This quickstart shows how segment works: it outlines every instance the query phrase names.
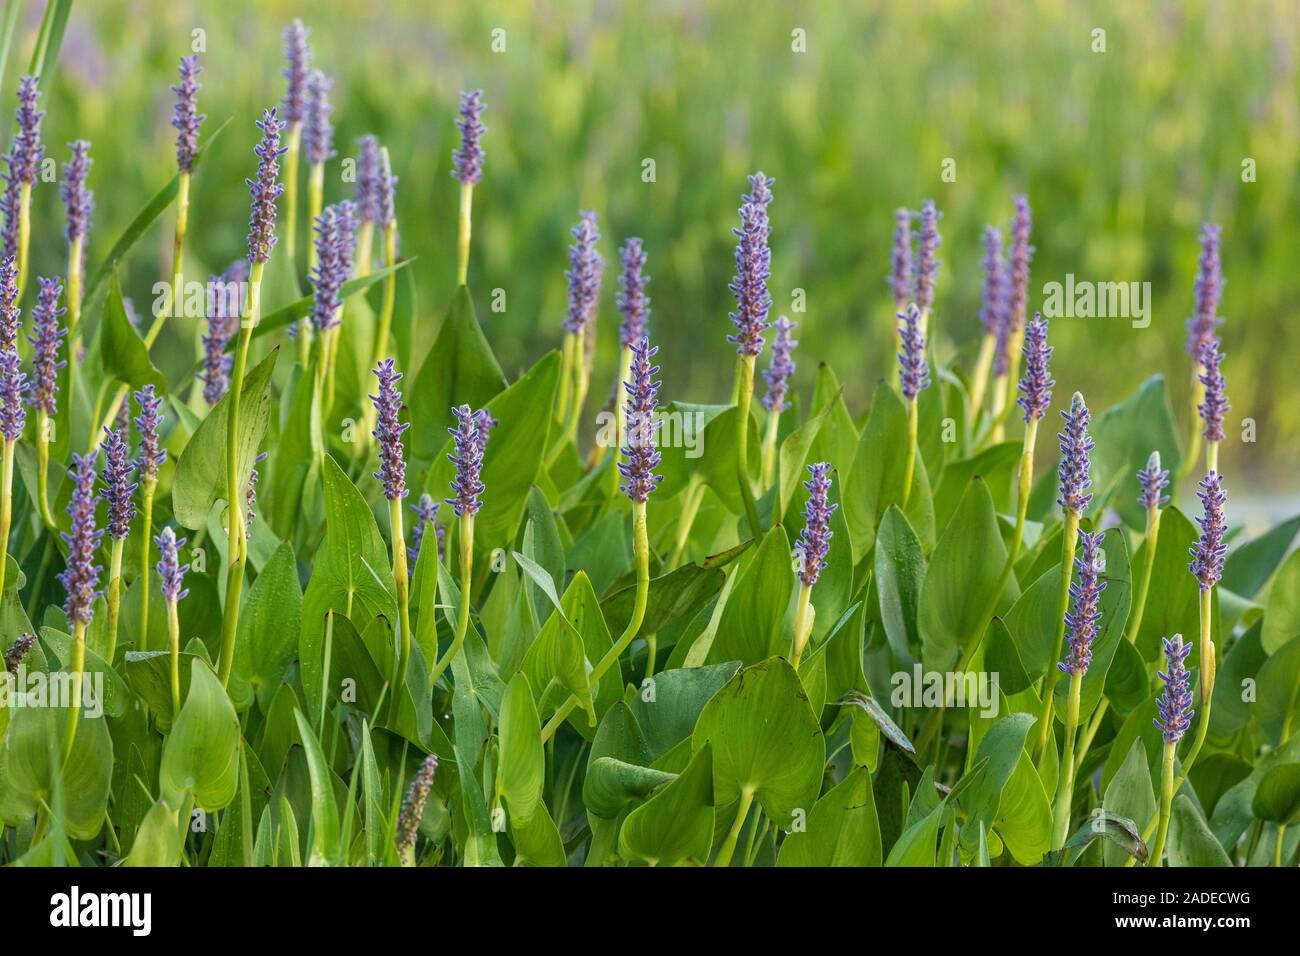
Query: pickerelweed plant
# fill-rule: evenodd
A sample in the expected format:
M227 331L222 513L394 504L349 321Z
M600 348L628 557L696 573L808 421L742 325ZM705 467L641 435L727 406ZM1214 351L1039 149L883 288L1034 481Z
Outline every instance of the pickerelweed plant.
M6 673L68 674L68 697L47 708L0 707L0 863L209 865L883 866L1288 865L1298 860L1291 789L1299 768L1295 520L1251 539L1232 524L1247 487L1233 450L1226 381L1237 345L1219 339L1220 232L1206 227L1188 345L1196 373L1193 406L1175 416L1159 375L1125 397L1071 372L1096 344L1049 314L1031 283L1029 199L1016 196L1012 226L977 233L925 201L884 221L861 308L891 327L860 338L875 354L828 355L842 302L778 315L772 300L820 246L806 188L797 230L772 229L773 179L755 172L735 223L714 203L712 250L675 243L647 258L656 223L619 188L599 189L571 236L498 197L484 170L483 96L445 97L436 126L457 142L412 155L408 131L352 105L370 101L341 61L333 116L299 21L285 33L287 91L280 109L234 120L255 157L246 249L222 246L243 231L242 182L198 165L217 132L197 110L231 64L186 56L177 81L158 79L156 128L176 127L156 159L169 177L134 218L105 201L113 141L97 132L94 156L57 98L42 119L36 80L22 82L4 196L0 272L0 641ZM477 314L501 269L499 236L529 224L539 263L569 253L564 329L531 312L553 351L522 363L521 341L494 353L518 321L484 329ZM653 338L665 314L680 312L683 262L724 286L716 260L735 245L728 334ZM447 257L419 264L455 296L441 321L409 292L397 237L396 171L412 204L402 228L412 248L442 234ZM201 315L163 295L144 327L127 304L180 285L185 261L212 274ZM618 224L617 328L597 325L604 276L599 222ZM840 383L891 356L899 363L864 410ZM613 382L615 437L581 428L591 390ZM712 355L716 395L678 382L683 348ZM57 198L43 183L41 133L70 144ZM355 181L333 175L334 123L356 141ZM1038 453L1043 422L1060 412L1059 463ZM175 234L140 242L175 203ZM501 175L518 177L523 154L502 147ZM481 249L470 250L472 199L479 198ZM1039 203L1039 242L1062 229ZM251 83L282 65L239 63ZM297 223L299 153L309 216ZM188 222L189 192L215 201ZM675 402L660 403L660 361Z

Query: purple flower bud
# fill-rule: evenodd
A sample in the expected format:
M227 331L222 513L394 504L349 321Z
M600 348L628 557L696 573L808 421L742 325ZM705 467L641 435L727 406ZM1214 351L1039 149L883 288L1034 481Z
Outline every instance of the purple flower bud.
M134 392L135 399L140 408L140 415L133 419L140 439L139 446L140 457L139 462L141 483L146 484L156 481L160 466L166 461L167 451L159 446L159 431L162 421L160 410L162 398L155 395L155 390L153 384L147 384L140 390Z
M386 229L394 227L396 223L395 208L395 187L400 179L392 174L387 152L381 149L381 174L379 188L379 203L380 207L379 224Z
M625 393L626 443L622 451L626 461L617 464L623 481L620 487L632 502L644 504L663 477L654 473L662 458L657 448L656 433L663 423L655 419L660 383L653 378L659 373L659 366L651 366L651 360L658 350L644 338L632 346L633 356L628 379L624 384Z
M24 403L24 395L27 389L27 377L21 366L21 360L15 347L0 349L0 431L7 442L16 442L22 435L26 421L26 409Z
M487 442L493 429L500 424L499 420L492 418L488 410L484 408L474 413L476 422L478 451L480 455L485 453Z
M0 262L0 350L16 348L20 323L20 312L18 297L16 258L12 255L7 255Z
M1041 420L1050 404L1054 382L1049 373L1049 362L1054 350L1047 343L1048 323L1036 312L1034 319L1027 327L1022 352L1026 361L1024 374L1017 386L1021 394L1017 402L1024 412L1024 421L1028 424L1031 420Z
M897 309L902 309L911 297L913 288L912 263L912 232L911 227L912 213L904 208L898 208L895 213L896 220L891 267L890 283Z
M252 264L268 262L276 240L274 233L276 214L276 203L284 188L277 180L279 172L279 157L287 149L280 146L280 136L286 124L277 118L275 109L263 110L263 118L255 124L262 130L262 138L254 150L259 159L257 179L246 179L252 198L248 238L249 260Z
M189 592L183 586L184 577L190 566L179 564L179 550L185 545L187 538L177 538L172 528L166 527L154 540L160 555L160 559L156 566L162 592L168 602L175 603L186 597Z
M916 285L915 301L920 310L927 314L934 305L935 282L940 261L935 257L941 242L938 227L938 221L941 216L933 200L927 200L922 205L915 271Z
M316 329L322 331L340 325L341 291L345 282L350 278L353 266L355 221L353 204L345 201L326 208L315 221L317 263L311 275L313 287L312 322Z
M1226 524L1224 509L1227 498L1220 474L1212 470L1199 483L1201 490L1197 494L1203 505L1203 516L1197 519L1202 534L1190 550L1193 559L1189 567L1191 572L1198 580L1202 591L1207 591L1214 587L1222 575L1226 552L1225 538Z
M102 568L94 563L95 555L104 531L95 527L95 505L97 497L94 491L96 454L80 455L72 454L73 465L68 472L74 483L67 511L71 518L71 531L60 534L68 549L66 568L58 577L66 593L65 611L68 620L74 624L88 624L91 620L94 600L99 596L97 586Z
M570 231L575 241L570 247L570 268L566 273L568 285L568 312L563 326L567 332L574 333L587 329L593 322L598 301L601 278L603 273L603 261L596 249L596 244L600 237L595 211L589 210L580 213L580 222Z
M407 549L410 574L414 573L427 528L432 527L435 532L438 560L443 558L443 529L435 523L440 504L427 494L421 494L417 502L410 506L416 517L411 532L411 542Z
M207 332L202 338L204 349L204 368L197 376L204 382L204 399L212 407L227 393L233 356L226 353L226 348L238 324L241 312L242 285L248 278L247 263L242 259L233 261L222 275L210 277L207 290Z
M789 385L789 380L796 368L791 356L798 342L791 337L792 330L797 327L797 323L792 322L782 314L775 323L775 335L772 347L772 356L769 368L763 374L767 384L767 390L761 402L769 413L778 413L790 407L789 403L785 401Z
M34 348L33 362L35 375L31 395L33 406L51 416L57 415L58 373L67 363L58 357L60 343L68 330L58 321L67 311L58 304L63 291L61 278L40 278L38 301L33 310L34 334L27 338Z
M475 413L467 404L451 409L458 421L458 427L448 429L454 440L454 452L447 457L456 467L456 474L451 483L451 488L456 497L445 499L459 517L472 516L482 507L479 497L485 490L481 475L491 418L484 411Z
M60 194L66 210L65 236L70 243L83 238L88 234L92 213L94 208L93 193L86 188L88 171L93 161L89 158L90 142L83 140L77 140L69 144L72 159L63 167L63 180L60 187ZM85 251L83 247L82 254L84 260Z
M620 287L616 301L623 318L620 329L620 342L625 349L645 338L650 301L644 290L650 280L642 271L647 259L640 238L628 238L619 252L623 268L619 281Z
M256 488L260 475L256 466L267 458L268 452L262 452L254 459L254 466L250 471L245 495L246 515L245 539L250 537L255 518L256 494Z
M1185 643L1178 633L1172 639L1166 638L1162 640L1168 670L1157 673L1166 686L1157 702L1159 716L1152 720L1161 731L1164 739L1168 744L1177 744L1189 729L1194 713L1192 707L1193 697L1189 681L1189 673L1184 662L1192 648L1191 642Z
M413 851L427 800L433 784L438 762L437 755L430 754L423 762L416 774L403 800L395 832L395 844L399 858L404 858Z
M197 92L202 86L196 79L201 70L197 54L181 58L179 67L180 83L171 87L176 96L171 124L177 131L176 152L178 171L183 174L192 173L197 152L197 142L199 125L207 116L197 112L196 98Z
M830 518L839 505L828 502L831 480L829 474L831 466L828 462L807 465L811 478L803 483L809 494L803 513L805 526L794 550L798 559L799 575L803 585L811 588L816 584L821 572L826 566L830 540L833 534L829 526Z
M901 348L898 354L901 389L903 396L910 401L916 399L920 391L929 385L929 371L925 356L925 339L920 327L920 311L916 304L910 304L905 312L897 317L904 319L904 323L899 329Z
M4 190L0 193L0 212L3 216L3 224L0 228L0 256L6 259L15 258L18 252L21 215L21 181L14 172L15 164L15 151L20 144L16 138L13 147L3 158L7 167Z
M1226 395L1226 383L1221 368L1224 355L1220 350L1218 337L1212 334L1203 342L1197 357L1202 370L1197 377L1204 387L1204 398L1198 407L1203 423L1203 434L1206 442L1222 442L1225 436L1223 424L1225 415L1231 408Z
M486 130L480 121L481 112L485 107L482 101L482 90L460 93L460 117L456 123L461 135L461 148L453 152L453 165L452 176L464 184L473 185L478 183L482 177L484 154L481 144L481 139Z
M40 137L40 126L46 112L37 109L39 77L23 76L18 90L19 106L17 113L18 131L13 142L13 160L10 171L23 183L34 185L44 152Z
M106 438L100 445L105 454L106 468L100 475L105 486L100 495L108 504L108 533L111 538L119 540L126 538L130 529L130 522L137 514L132 496L138 485L130 480L134 463L130 460L125 431L121 429L112 429L104 427Z
M1218 314L1224 280L1221 272L1220 249L1221 227L1213 224L1203 224L1198 274L1195 283L1195 313L1187 322L1188 335L1187 351L1199 361L1202 347L1215 335L1215 331L1222 321Z
M382 183L381 178L381 152L378 138L370 133L356 140L359 147L356 163L356 176L355 203L360 220L365 223L374 223L380 220Z
M5 669L9 674L16 675L19 667L36 642L35 634L25 633L18 636L10 647L4 651L3 657Z
M283 113L288 124L300 123L305 116L308 75L311 61L311 50L307 41L309 31L299 19L295 19L283 32L283 52L288 65L281 71L287 82L286 94L283 104Z
M984 280L979 318L986 335L998 336L1005 320L1006 293L1007 289L1005 277L1006 264L1001 252L1002 234L996 227L987 226L985 232Z
M760 171L749 177L751 192L744 196L739 212L742 226L732 231L738 238L735 254L736 275L728 288L737 301L736 310L729 315L738 332L726 340L737 346L737 354L754 358L762 352L765 344L763 334L769 326L767 319L772 303L767 284L770 277L771 253L769 245L770 227L767 209L773 197L770 188L775 182Z
M303 145L311 164L322 164L335 155L333 148L333 128L329 118L333 110L328 95L333 83L321 70L312 70L308 77L307 90L307 105L303 128Z
M1075 558L1076 575L1069 588L1074 610L1066 613L1065 622L1069 630L1069 643L1066 658L1057 665L1061 671L1073 675L1086 674L1092 655L1091 647L1102 615L1099 607L1100 593L1108 586L1104 576L1106 568L1105 555L1101 548L1104 535L1100 532L1093 534L1079 531L1079 552Z
M1061 458L1058 470L1059 484L1059 496L1056 502L1068 512L1080 515L1085 511L1093 496L1085 490L1091 486L1090 471L1090 453L1095 444L1087 432L1091 416L1080 392L1073 395L1070 408L1060 412L1066 423L1063 431L1058 435Z
M1030 271L1030 261L1035 248L1030 245L1032 226L1031 211L1026 194L1014 197L1016 212L1011 229L1011 248L1008 274L1009 286L1007 303L1008 321L1013 331L1018 331L1023 326L1027 305Z
M398 418L402 405L401 394L396 385L404 376L395 370L393 358L382 359L372 373L378 378L378 394L369 396L377 412L376 424L372 433L378 444L380 470L373 475L383 483L385 497L392 502L406 496L404 452L401 435L409 427L409 423L401 423Z
M1170 471L1161 469L1161 459L1159 451L1153 451L1150 456L1146 468L1139 471L1137 476L1142 489L1138 502L1145 508L1149 509L1162 507L1169 501L1169 497L1161 492L1168 487L1170 480Z

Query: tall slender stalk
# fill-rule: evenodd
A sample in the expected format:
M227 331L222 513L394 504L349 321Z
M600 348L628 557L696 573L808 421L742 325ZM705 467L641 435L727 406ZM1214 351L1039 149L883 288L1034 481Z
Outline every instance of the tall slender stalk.
M1 599L7 585L8 545L12 524L12 501L14 464L16 440L6 439L3 444L3 461L0 465L0 553L0 592Z
M141 483L141 516L142 524L140 582L140 592L141 596L139 650L149 650L149 632L150 600L149 583L152 566L151 549L153 541L152 526L153 501L156 488L156 480L143 479Z
M113 665L117 643L122 589L122 563L125 539L113 537L110 555L109 581L106 599L108 619L108 641L105 659L110 667Z
M1174 779L1176 743L1166 741L1163 748L1161 779L1161 793L1157 819L1158 825L1156 840L1151 850L1148 860L1148 866L1161 867L1171 814L1172 799L1175 792Z
M170 598L166 601L170 658L170 678L172 713L172 719L175 720L180 711L181 706L179 657L180 653L180 632L177 601Z
M737 453L736 470L739 489L751 535L759 534L761 529L748 467L748 446L750 414L754 381L755 356L741 354L737 359L735 388L737 411L736 440Z
M1069 609L1070 589L1074 567L1080 518L1077 512L1066 510L1062 538L1062 558L1061 569L1062 579L1056 617L1056 630L1053 641L1053 649L1049 661L1049 668L1044 678L1038 737L1035 754L1040 755L1046 747L1051 735L1053 711L1053 694L1060 672L1054 664L1060 659L1065 635L1065 616Z
M1019 556L1023 543L1023 539L1032 484L1036 439L1039 421L1038 417L1031 417L1026 426L1023 440L1022 453L1018 466L1017 479L1017 504L1016 523L1009 555L1009 560L1013 565Z
M183 172L178 176L177 216L174 236L172 270L172 290L170 306L170 313L174 318L183 315L184 288L183 273L183 262L184 246L187 232L190 201L189 197L190 191L191 173Z
M458 225L458 239L457 282L458 286L466 286L467 278L472 228L472 203L474 182L465 180L461 185Z
M800 588L797 600L792 644L791 665L797 671L811 628L812 622L809 618L811 609L811 587L803 583Z
M1068 836L1074 781L1074 756L1075 740L1080 712L1082 673L1072 673L1065 719L1065 741L1058 779L1058 787L1054 807L1052 849L1061 850Z
M86 622L77 620L74 625L71 666L71 684L70 705L63 742L62 757L65 764L72 753L81 711L82 702L85 653L85 636Z
M401 502L400 498L389 501L390 528L392 543L392 562L399 616L400 637L396 657L396 672L392 682L394 707L398 702L405 683L405 677L411 651L411 631L409 605L409 574Z
M437 661L430 679L430 687L436 687L438 681L462 647L466 638L469 625L472 582L474 514L460 515L457 536L460 564L460 605L458 612L456 629L452 643L441 659Z
M988 386L990 374L996 346L996 336L987 333L982 336L981 343L972 379L968 412L968 433L973 433L979 420Z
M299 177L302 129L302 121L290 121L288 125L285 159L286 229L286 252L292 268L296 268L297 233Z

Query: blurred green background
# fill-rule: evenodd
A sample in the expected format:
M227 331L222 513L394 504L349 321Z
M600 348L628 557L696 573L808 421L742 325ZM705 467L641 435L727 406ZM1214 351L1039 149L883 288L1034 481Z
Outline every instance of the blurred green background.
M90 249L92 269L131 216L173 172L170 102L176 62L203 30L202 106L210 128L231 113L235 119L195 178L190 244L205 275L243 254L256 115L283 95L281 29L296 15L307 21L317 64L333 77L337 149L346 157L361 134L376 132L394 156L403 253L418 256L419 330L426 340L452 293L457 185L448 174L458 90L482 87L487 104L486 175L475 194L475 239L470 284L488 337L511 376L560 341L568 231L582 207L599 211L607 268L600 323L601 371L592 394L606 396L615 366L615 247L628 235L644 236L666 400L726 401L734 365L727 318L736 210L748 172L774 175L772 289L777 311L789 312L794 289L806 290L807 310L800 315L797 386L807 400L818 361L831 361L857 414L880 376L892 373L891 302L886 283L894 208L934 197L943 213L937 318L941 359L970 348L976 336L984 224L1006 225L1016 191L1030 194L1035 220L1031 309L1051 280L1150 281L1154 299L1152 326L1135 330L1123 319L1060 319L1053 324L1058 407L1078 388L1097 410L1124 398L1148 374L1165 373L1182 431L1190 366L1183 350L1202 220L1222 223L1226 368L1234 410L1224 462L1235 484L1284 503L1300 460L1300 403L1294 402L1297 176L1300 141L1296 57L1300 10L1292 0L1078 3L1065 0L954 0L856 3L714 2L215 2L118 0L74 5L54 80L46 85L45 140L62 164L68 139L92 139L97 208ZM124 276L128 294L144 305L169 260L170 216L133 253ZM34 269L62 272L61 206L53 186L37 189ZM27 0L4 80L6 111L37 29L43 3ZM192 330L173 328L159 346L180 352L174 370L192 358ZM337 160L328 167L327 202L351 196ZM1241 417L1256 419L1257 443L1235 443ZM506 290L506 312L488 309L494 288ZM940 180L945 158L956 160L956 182ZM1242 182L1247 157L1255 162L1257 182ZM645 159L655 160L655 182L642 181ZM1105 31L1105 52L1094 52L1097 28Z

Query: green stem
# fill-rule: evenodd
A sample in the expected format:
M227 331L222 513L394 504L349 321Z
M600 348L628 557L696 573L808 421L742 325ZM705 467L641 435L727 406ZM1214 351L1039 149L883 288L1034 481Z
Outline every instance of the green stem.
M149 617L150 607L149 584L151 568L152 524L153 500L156 488L156 480L149 480L142 483L141 491L142 499L141 515L142 525L140 580L139 592L141 596L140 621L140 632L138 642L138 650L149 650Z
M16 441L5 439L3 446L3 462L0 466L0 553L0 581L0 600L2 600L7 584L8 546L12 523L12 499L14 464Z
M410 659L411 633L409 605L409 577L401 498L389 500L389 510L392 545L392 561L399 615L400 637L396 657L396 673L392 682L393 691L394 713L404 686L407 666Z
M1202 368L1199 361L1194 363L1191 386L1189 394L1189 431L1187 452L1180 466L1174 482L1174 489L1192 472L1199 457L1202 440L1202 424L1200 418L1199 407L1204 399L1205 388L1200 379Z
M323 205L323 189L324 163L312 163L310 167L308 189L308 222L313 224L321 213ZM317 263L317 253L314 243L308 243L308 260L309 270L314 269Z
M581 329L573 337L573 398L561 445L572 443L576 444L579 424L589 387L589 371L585 358L586 337L589 329Z
M633 502L634 541L634 555L636 566L636 592L633 614L624 632L594 667L589 676L589 686L597 686L600 680L617 662L619 658L636 637L643 622L648 599L649 583L649 546L645 502ZM576 697L570 695L566 701L555 713L541 730L541 739L544 744L551 739L579 702Z
M1022 455L1019 463L1017 479L1017 507L1016 524L1009 556L1009 560L1013 565L1019 556L1022 547L1032 483L1036 438L1039 420L1032 416L1025 429Z
M177 209L177 217L174 235L172 274L171 315L175 317L183 314L184 291L183 274L183 253L188 224L190 173L181 173L178 178Z
M1065 741L1059 774L1058 787L1054 809L1054 821L1052 847L1056 850L1062 849L1069 834L1069 829L1074 781L1074 748L1080 710L1082 672L1072 673L1065 722Z
M973 433L979 419L987 389L996 345L996 337L986 333L982 338L980 350L973 375L968 413L968 434Z
M109 666L113 665L117 643L122 587L122 566L125 538L112 538L112 540L107 598L108 628L108 641L105 658Z
M1148 858L1148 866L1161 867L1170 819L1172 799L1176 789L1174 781L1174 770L1176 743L1166 742L1163 749L1161 780L1161 795L1158 816L1158 830L1155 843Z
M78 326L80 319L83 275L82 271L83 249L83 237L79 235L69 243L68 276L66 298L68 313L68 338L70 345L68 352L67 394L65 398L68 408L74 408L73 401L76 374L77 354L79 350Z
M902 498L899 509L905 511L909 501L914 475L918 451L917 447L918 425L918 400L914 397L907 400L907 429L908 433L902 493Z
M48 440L51 422L47 412L42 407L37 411L36 430L36 437L38 468L38 504L41 520L48 529L54 529L55 521L51 511L48 490L48 478L50 457Z
M436 687L440 678L460 650L465 640L469 626L472 580L474 514L466 514L459 517L458 540L461 579L460 584L460 604L455 635L452 644L444 656L435 665L430 681L430 687Z
M180 653L180 629L179 624L177 602L171 599L167 600L168 633L169 637L172 716L173 723L180 711L180 671L179 667Z
M1080 515L1072 510L1066 510L1062 541L1061 587L1056 618L1056 632L1054 637L1052 653L1048 660L1048 670L1045 676L1039 725L1039 735L1035 754L1040 757L1051 736L1053 709L1053 693L1061 672L1055 665L1061 658L1065 629L1065 616L1069 608L1069 591L1072 578Z
M72 690L68 720L65 730L62 755L65 765L72 752L81 711L82 689L85 655L85 621L77 620L74 624L71 667L71 680Z
M291 268L296 269L298 194L298 183L301 137L302 126L300 120L290 123L287 133L285 168L286 220L286 253L290 261Z
M756 536L761 530L756 505L750 480L748 462L748 440L750 413L754 381L755 357L741 355L737 359L735 392L738 412L736 430L737 454L736 470L739 489L747 519L750 526L750 534Z
M768 414L762 451L761 479L761 489L765 490L772 486L775 470L780 414L780 410L773 410Z
M679 515L675 545L667 566L670 571L679 567L688 543L690 531L702 502L707 487L697 474L693 473L688 483L682 508Z
M754 797L754 789L748 788L741 789L737 813L728 834L720 848L714 862L715 867L729 867L744 822L752 805Z
M30 212L32 188L32 183L23 182L20 188L19 207L18 266L18 294L16 302L20 302L25 288L28 269L31 226Z
M571 399L573 356L576 338L574 333L566 331L563 338L559 384L559 393L557 398L556 419L563 425L567 420L569 403ZM557 448L562 445L562 441L557 444Z
M467 276L472 227L472 208L473 182L462 182L460 195L458 239L458 251L457 280L458 286L465 286L467 282Z
M792 667L797 671L804 648L811 628L810 623L807 619L811 604L811 587L806 584L801 584L795 613L791 660Z

